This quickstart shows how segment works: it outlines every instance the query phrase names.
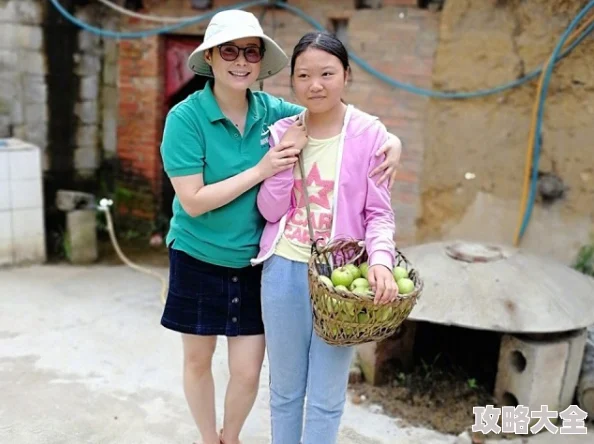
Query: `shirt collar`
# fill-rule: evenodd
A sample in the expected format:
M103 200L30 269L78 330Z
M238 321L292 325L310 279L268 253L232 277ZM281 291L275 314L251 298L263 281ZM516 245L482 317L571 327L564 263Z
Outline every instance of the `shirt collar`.
M211 123L221 120L226 118L219 106L214 96L213 89L212 90L213 80L208 80L205 85L200 96L200 102L203 109ZM248 115L251 115L253 120L257 120L260 118L260 114L258 110L258 104L252 91L248 88L247 92L248 104Z

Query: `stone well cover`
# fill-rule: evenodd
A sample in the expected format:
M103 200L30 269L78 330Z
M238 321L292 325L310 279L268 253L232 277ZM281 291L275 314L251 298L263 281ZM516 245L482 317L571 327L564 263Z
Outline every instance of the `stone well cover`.
M422 296L410 316L411 320L421 321L479 329L515 333L553 333L583 328L594 324L594 279L558 262L503 245L487 245L456 241L430 243L403 248L402 252L420 274L425 284Z

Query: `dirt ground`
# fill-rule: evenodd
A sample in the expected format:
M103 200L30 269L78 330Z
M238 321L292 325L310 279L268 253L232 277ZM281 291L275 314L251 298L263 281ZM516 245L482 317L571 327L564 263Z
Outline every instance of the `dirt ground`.
M363 382L351 385L351 400L356 403L366 403L380 405L385 413L391 416L401 418L402 426L428 427L439 432L457 435L466 430L475 422L472 411L473 406L490 404L494 402L490 394L473 380L465 378L465 374L419 365L409 373L395 373L390 376L388 383L382 386L375 387Z

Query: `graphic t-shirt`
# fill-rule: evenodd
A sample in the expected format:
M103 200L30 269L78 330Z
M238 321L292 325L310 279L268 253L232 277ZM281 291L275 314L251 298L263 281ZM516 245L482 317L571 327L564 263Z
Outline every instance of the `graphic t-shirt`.
M328 241L330 237L332 224L334 186L336 175L336 165L340 138L340 134L327 139L314 139L310 137L308 144L302 152L311 213L310 218L313 228L315 240L323 238L317 242L322 245ZM308 225L306 205L302 190L303 184L298 163L294 169L295 183L292 192L297 203L297 207L287 220L283 234L276 247L275 254L294 261L305 262L309 260L311 249L311 243Z

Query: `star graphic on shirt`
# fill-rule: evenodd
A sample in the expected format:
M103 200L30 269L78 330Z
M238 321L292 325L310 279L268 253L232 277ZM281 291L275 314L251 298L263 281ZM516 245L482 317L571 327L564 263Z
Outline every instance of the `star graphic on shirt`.
M307 176L307 184L309 195L310 204L317 204L326 209L330 209L330 203L328 195L332 192L334 183L332 180L324 180L321 178L317 163L314 163ZM300 178L295 184L296 191L299 193L299 197L298 208L305 207L305 201L302 190L302 186L303 182Z

